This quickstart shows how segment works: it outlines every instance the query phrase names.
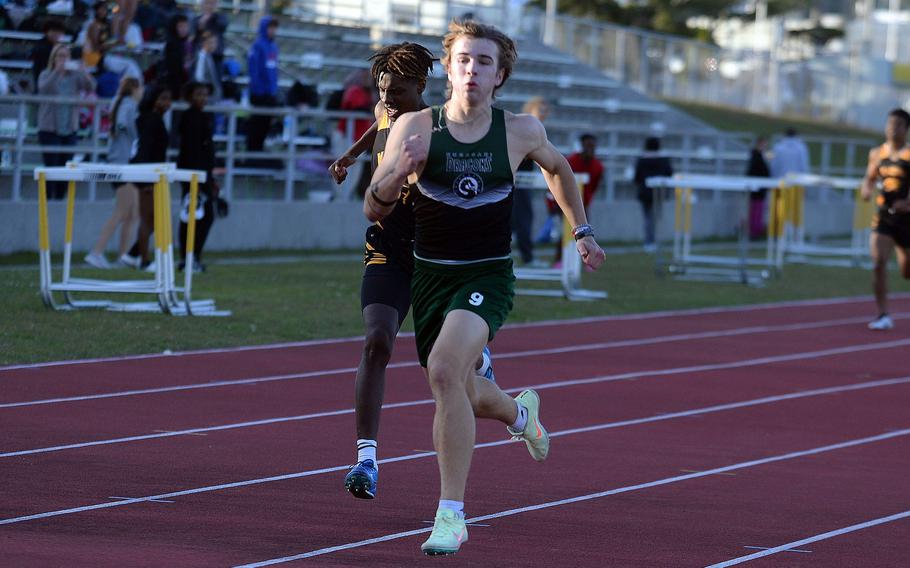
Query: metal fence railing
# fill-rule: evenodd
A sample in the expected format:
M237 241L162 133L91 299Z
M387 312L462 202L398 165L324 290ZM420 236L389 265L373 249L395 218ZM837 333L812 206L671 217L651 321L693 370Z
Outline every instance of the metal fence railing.
M339 119L373 119L368 113L332 111L317 108L261 107L233 104L217 104L206 108L215 115L220 128L215 137L217 167L215 172L226 198L253 198L290 201L308 197L309 191L334 189L326 170L341 146L352 139L354 120L348 120L343 136L336 126ZM42 153L62 153L78 155L85 161L102 162L106 159L109 100L22 95L0 97L0 199L15 202L34 199L36 189L32 179L34 168L43 164ZM605 165L604 188L600 199L612 200L632 196L631 180L635 159L641 154L644 138L651 135L661 136L664 153L671 158L677 170L698 173L742 175L745 170L752 135L747 133L713 132L708 130L656 130L628 125L586 124L570 121L551 120L545 123L552 138L564 141L556 147L566 155L574 150L574 141L581 132L591 132L598 137L598 156ZM870 139L807 137L813 174L859 178L863 173L868 150L877 141ZM70 104L82 109L83 124L76 146L47 146L39 143L34 118L40 103ZM272 116L283 124L264 151L254 152L245 149L244 122L254 114ZM98 197L96 185L92 182L83 198L93 201ZM175 104L173 112L178 112L186 106ZM336 148L332 149L330 142L335 132ZM169 157L176 158L176 148L171 148ZM277 167L262 167L263 160Z

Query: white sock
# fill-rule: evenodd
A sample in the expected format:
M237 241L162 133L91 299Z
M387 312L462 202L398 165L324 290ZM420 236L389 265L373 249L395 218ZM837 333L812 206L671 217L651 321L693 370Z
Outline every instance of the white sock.
M440 500L438 507L441 509L445 509L453 511L458 515L460 519L464 519L464 501Z
M526 407L516 401L518 411L517 416L515 423L510 426L511 430L515 432L523 432L528 420L528 411Z
M378 465L376 456L377 452L377 443L375 440L365 439L357 439L357 446L358 454L357 461L361 462L368 459L373 461L378 469Z

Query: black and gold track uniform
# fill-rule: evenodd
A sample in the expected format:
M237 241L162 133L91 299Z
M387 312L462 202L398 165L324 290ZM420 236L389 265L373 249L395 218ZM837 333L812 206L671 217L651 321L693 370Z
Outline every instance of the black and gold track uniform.
M891 237L901 248L910 248L910 213L900 213L894 212L893 208L895 201L908 198L910 194L910 147L906 146L896 152L892 152L888 144L883 144L879 149L879 157L878 172L881 182L881 190L875 199L878 209L873 221L872 227L875 232Z
M371 304L381 304L390 306L398 310L399 326L406 316L411 304L411 278L413 270L414 218L414 198L417 189L408 184L403 189L395 207L388 216L370 226L366 232L364 258L365 269L361 289L361 305L362 309ZM372 151L372 170L375 171L382 159L391 124L387 114L383 113L377 124L377 132Z

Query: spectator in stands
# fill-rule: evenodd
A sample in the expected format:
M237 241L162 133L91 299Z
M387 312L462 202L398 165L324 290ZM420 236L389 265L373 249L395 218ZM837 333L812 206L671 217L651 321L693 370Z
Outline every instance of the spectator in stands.
M172 103L171 92L167 86L159 83L148 88L139 107L139 116L137 120L138 142L136 153L130 163L161 163L166 161L169 136L163 117L170 108ZM140 258L141 266L150 271L154 271L155 267L150 261L148 242L154 228L153 184L139 185L139 212L140 222L137 240L129 252L129 256Z
M763 188L750 194L749 234L751 239L760 239L765 232L764 216L767 188ZM747 177L770 177L770 170L764 156L767 144L766 136L758 136L750 153L750 157L746 172Z
M134 231L136 222L139 218L138 201L138 190L134 184L128 182L114 184L115 196L115 210L103 227L97 241L85 260L89 264L98 268L111 268L104 255L104 251L110 238L120 226L119 263L128 266L137 266L138 259L127 255L128 249L135 236ZM121 79L117 95L113 103L110 119L112 124L110 133L107 157L108 164L128 164L132 156L135 142L138 136L136 121L138 116L138 103L142 96L142 86L138 79L131 77Z
M106 1L97 1L93 6L93 19L88 23L82 51L82 60L87 68L102 69L102 60L106 52L116 41L113 36L111 23L108 18L108 6Z
M770 168L772 177L784 177L790 174L809 173L809 156L806 144L798 135L795 129L791 127L786 129L785 136L775 144L772 150L772 157Z
M186 16L182 14L177 14L171 18L168 28L168 34L164 49L164 53L159 81L164 83L172 93L181 93L189 78L189 70L193 57L193 45L189 34L190 30L189 22Z
M534 259L531 231L533 223L533 207L532 203L533 189L516 184L513 194L513 205L511 221L513 233L515 237L523 264L536 266ZM532 115L542 122L544 122L549 113L549 105L543 97L537 96L530 99L523 105L522 112ZM532 160L526 159L517 167L519 172L535 172L539 170Z
M192 23L192 31L198 49L201 45L204 32L208 32L214 35L216 42L215 48L212 53L215 60L220 68L224 58L224 35L228 27L229 23L228 19L224 15L217 11L217 0L200 0L200 14L194 17Z
M223 94L220 66L215 58L215 50L217 46L217 39L211 31L201 31L202 37L199 42L199 47L194 61L191 66L192 71L191 76L193 82L207 84L211 86L211 94L216 104L222 100Z
M248 57L249 91L250 104L255 107L278 107L278 70L279 54L278 47L274 39L278 25L278 21L269 16L265 16L260 20L257 40L253 45ZM252 114L247 125L247 151L262 152L272 121L272 116ZM280 165L270 161L254 160L254 164L270 167Z
M137 8L134 22L140 27L144 41L163 40L167 40L166 31L172 12L176 7L173 0L142 0Z
M94 79L87 73L77 61L71 61L69 47L60 43L51 50L47 68L38 76L38 92L42 95L77 98L81 93L93 92L95 87ZM78 113L74 104L50 103L39 103L38 114L38 132L40 144L47 146L71 146L76 144L78 125ZM44 152L44 165L49 167L65 165L72 157L72 153ZM62 199L66 193L67 182L49 182L47 187L48 197L52 199Z
M117 9L114 17L113 26L113 30L114 36L120 44L126 43L126 34L136 14L138 4L138 0L116 0Z
M654 205L654 190L647 185L646 181L648 177L667 176L673 176L673 169L669 158L660 154L660 139L655 137L647 137L644 146L644 153L636 161L634 173L634 180L637 190L637 198L641 205L643 216L644 248L646 252L656 252L655 229L657 211Z
M583 187L583 204L587 217L590 204L595 193L598 189L603 176L604 166L596 156L597 139L593 134L585 133L580 136L579 141L581 148L581 152L575 152L566 158L573 172L588 174L589 180ZM561 266L562 256L562 233L560 230L554 257L557 266ZM547 192L548 211L559 211L558 206L551 193Z
M66 31L65 27L61 21L55 18L49 18L43 26L44 36L36 42L31 52L31 56L34 91L37 92L38 88L38 77L42 70L46 68L52 50L61 40Z
M218 188L213 177L215 155L213 138L214 132L214 118L212 114L204 111L210 90L208 85L197 82L190 82L185 88L184 97L190 105L189 109L182 113L178 127L180 140L177 166L180 168L205 171L207 175L205 184L200 184L197 206L195 213L196 220L193 252L194 260L192 268L193 272L204 272L206 267L202 263L202 251L215 217L214 203L218 195ZM181 221L179 232L181 261L178 266L179 270L185 269L186 260L186 247L189 216L189 201L190 183L182 182L182 204L180 216Z
M341 102L341 110L348 111L372 112L376 103L372 89L374 80L367 69L360 69L351 73L348 78ZM357 161L349 169L348 176L342 191L344 198L348 199L355 195L361 200L369 180L369 173L363 161ZM348 144L360 139L369 129L372 123L371 119L355 119L350 126L348 119L341 119L338 124L337 130ZM353 128L350 139L347 132L349 128Z

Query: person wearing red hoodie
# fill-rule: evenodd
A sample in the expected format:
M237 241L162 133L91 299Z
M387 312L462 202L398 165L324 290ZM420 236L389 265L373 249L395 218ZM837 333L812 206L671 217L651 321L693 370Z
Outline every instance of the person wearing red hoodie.
M581 151L573 153L566 158L573 172L577 174L582 173L588 174L590 180L583 186L582 201L587 216L589 207L595 193L599 187L604 173L604 167L602 163L596 156L597 138L588 132L579 137ZM560 265L562 258L562 239L560 238L555 251L555 263ZM558 211L558 207L551 194L547 193L548 212Z

